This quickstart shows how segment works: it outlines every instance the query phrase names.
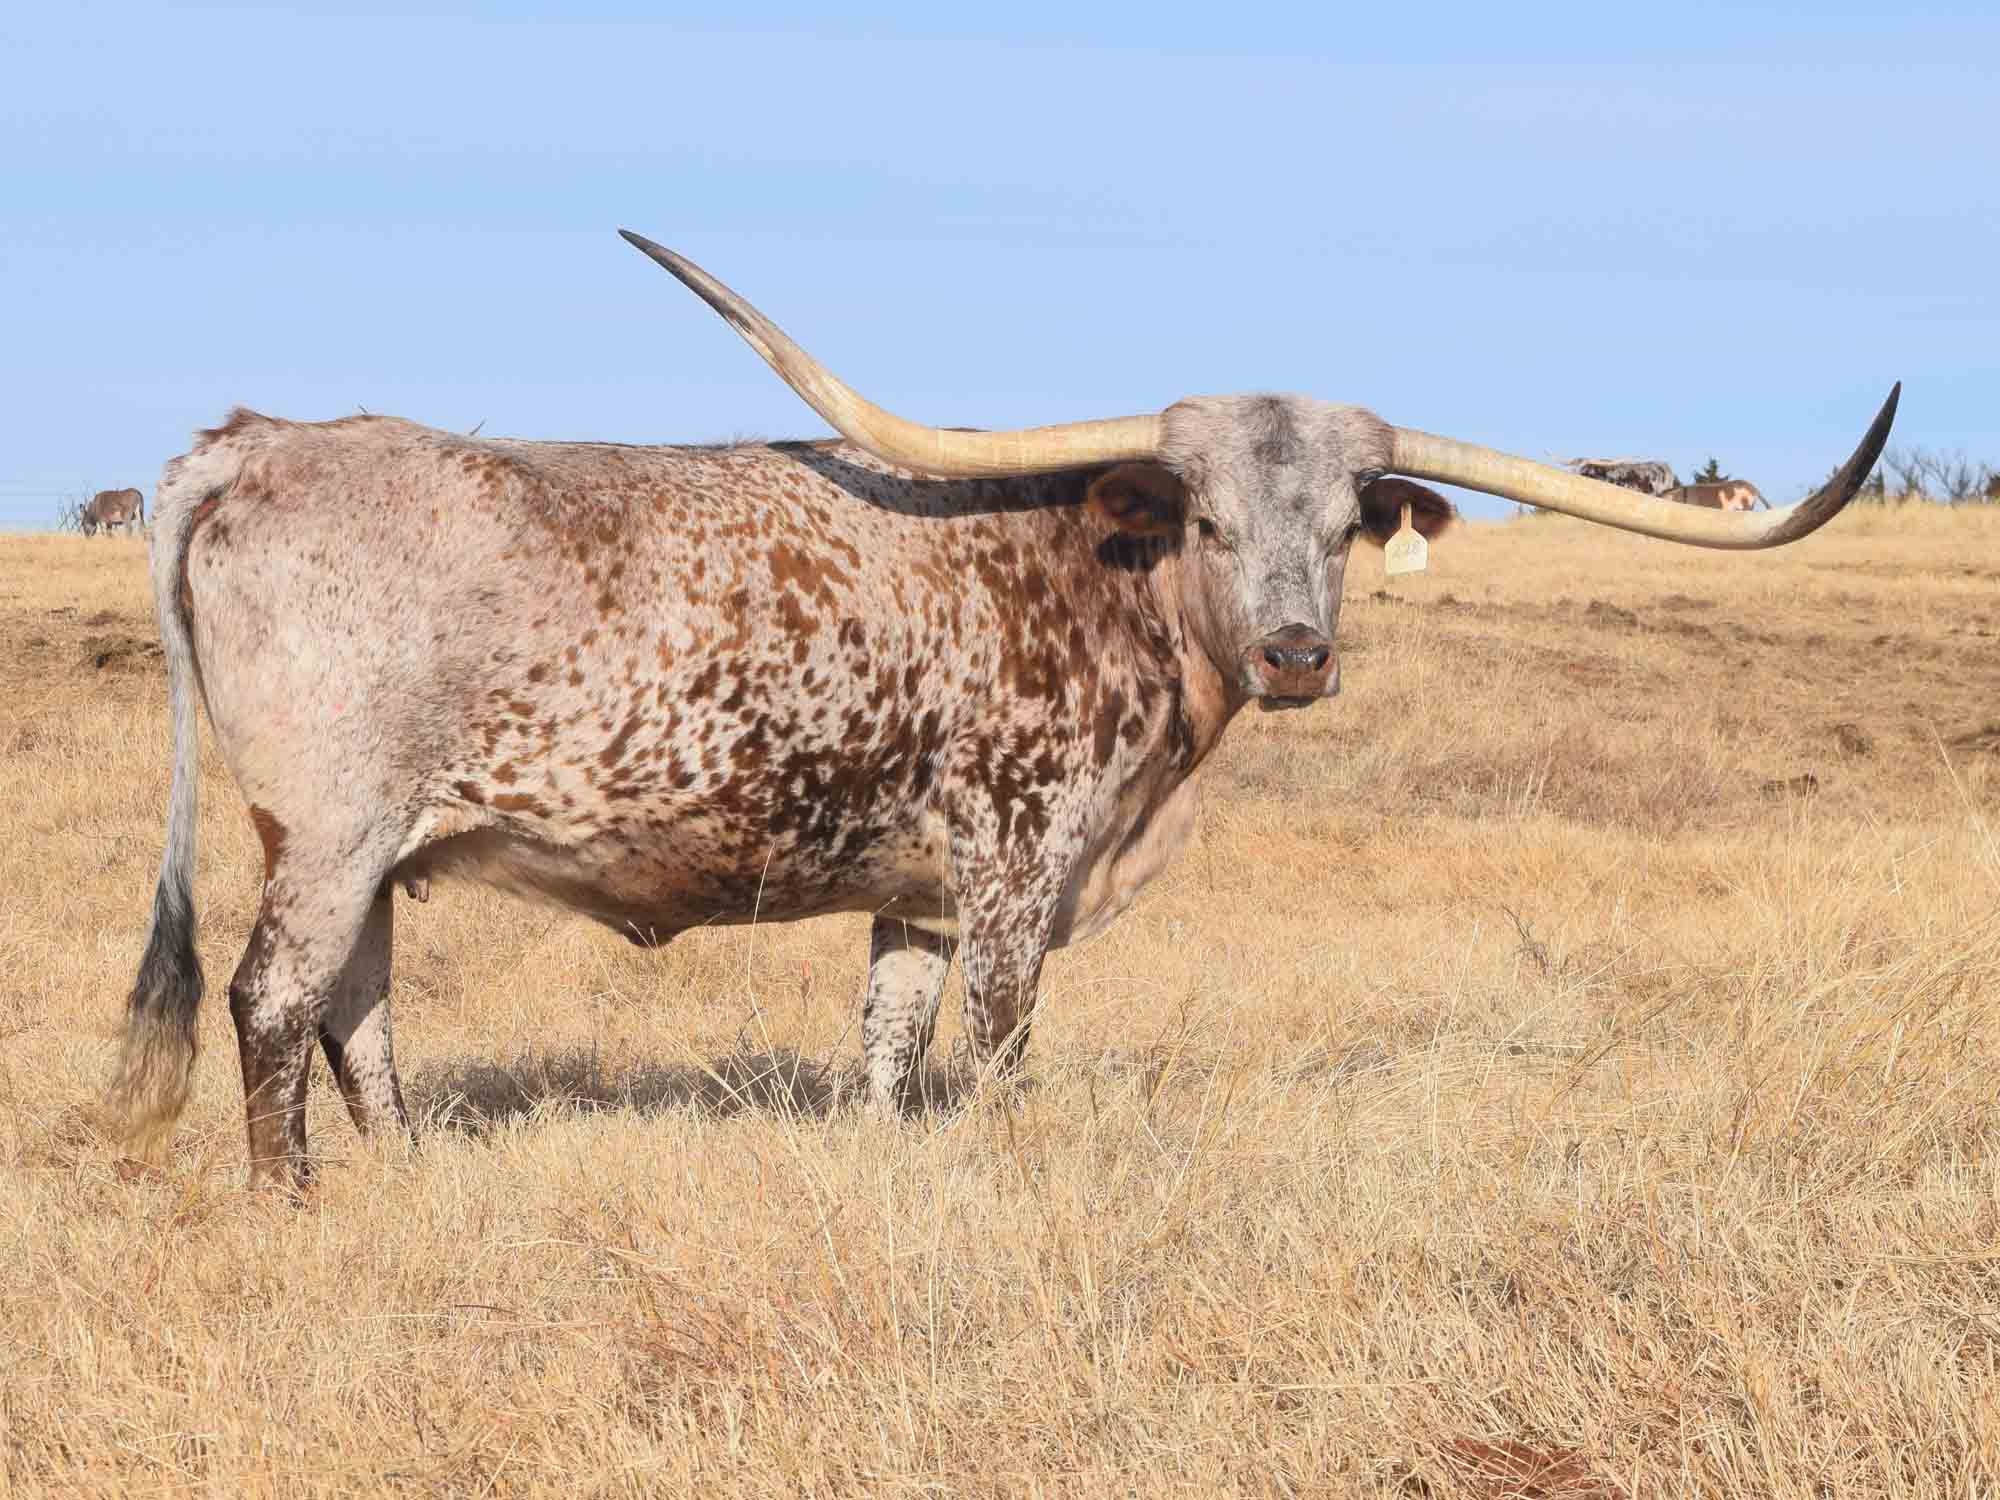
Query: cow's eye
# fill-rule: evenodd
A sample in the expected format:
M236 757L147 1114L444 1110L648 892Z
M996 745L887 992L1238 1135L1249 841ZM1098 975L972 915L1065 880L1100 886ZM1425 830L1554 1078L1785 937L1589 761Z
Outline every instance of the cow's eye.
M1204 543L1220 544L1222 540L1221 533L1212 520L1205 516L1199 516L1196 520L1196 526L1199 537Z
M1365 489L1384 477L1386 471L1379 469L1363 470L1355 476L1355 483L1357 490Z

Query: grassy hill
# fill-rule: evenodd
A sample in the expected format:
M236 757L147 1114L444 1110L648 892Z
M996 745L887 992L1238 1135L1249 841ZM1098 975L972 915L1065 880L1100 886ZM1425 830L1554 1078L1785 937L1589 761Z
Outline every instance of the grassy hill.
M200 937L210 979L195 1097L164 1175L125 1164L89 1128L143 936L165 817L168 727L141 540L0 537L0 1236L0 1494L923 1494L1920 1495L1992 1493L2000 1472L2000 507L1857 509L1803 544L1763 557L1693 551L1544 517L1465 527L1433 546L1429 575L1387 581L1367 556L1349 570L1343 697L1302 715L1243 715L1206 778L1201 839L1107 935L1048 963L1025 1092L1011 1104L970 1097L948 991L936 1081L966 1109L885 1125L854 1106L865 919L697 932L649 955L576 918L452 884L400 909L393 1005L420 1148L359 1142L321 1069L309 1123L322 1171L303 1209L246 1195L241 1092L224 988L253 918L261 856L240 800L212 749L204 759Z

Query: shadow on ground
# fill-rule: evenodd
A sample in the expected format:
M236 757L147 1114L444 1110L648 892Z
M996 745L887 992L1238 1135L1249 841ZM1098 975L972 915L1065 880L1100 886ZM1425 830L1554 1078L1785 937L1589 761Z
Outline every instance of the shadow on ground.
M638 1059L608 1060L588 1047L543 1054L532 1053L503 1062L480 1059L449 1060L424 1069L412 1081L407 1097L412 1115L436 1128L478 1135L545 1110L619 1110L645 1114L690 1108L721 1119L746 1113L822 1120L865 1099L865 1080L860 1068L810 1059L788 1049L735 1053L703 1065L661 1063ZM905 1113L953 1112L976 1091L978 1080L968 1067L949 1064L925 1068L920 1099Z

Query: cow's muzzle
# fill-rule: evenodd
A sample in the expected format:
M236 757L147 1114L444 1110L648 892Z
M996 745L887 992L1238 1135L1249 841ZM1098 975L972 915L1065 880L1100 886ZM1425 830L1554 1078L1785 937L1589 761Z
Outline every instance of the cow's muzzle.
M1332 640L1304 623L1283 626L1252 645L1243 656L1245 684L1269 706L1301 706L1339 693L1339 667Z

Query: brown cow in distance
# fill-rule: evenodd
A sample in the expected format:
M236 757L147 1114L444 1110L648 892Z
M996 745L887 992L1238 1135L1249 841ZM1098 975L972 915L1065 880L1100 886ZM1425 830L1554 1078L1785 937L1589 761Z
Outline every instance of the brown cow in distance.
M115 527L122 527L128 532L144 529L143 494L136 488L98 491L83 509L79 517L79 524L83 535L90 536L101 530L108 533Z
M1745 480L1731 479L1720 481L1684 485L1662 496L1688 505L1725 511L1746 512L1760 508L1768 508L1768 504L1755 485Z
M837 440L685 446L477 438L378 415L302 424L239 410L167 465L156 497L152 587L165 650L174 751L166 845L105 1123L155 1156L188 1098L203 983L192 906L202 707L263 845L260 907L228 992L242 1072L253 1183L295 1186L307 1175L306 1098L313 1053L323 1051L357 1128L408 1130L388 1018L394 890L435 875L472 879L575 911L645 946L700 926L857 912L873 920L860 1036L872 1105L893 1112L909 1098L950 963L961 960L972 1056L1002 1073L1020 1064L1045 954L1112 922L1194 833L1199 771L1240 712L1324 708L1342 685L1335 636L1353 546L1389 542L1407 508L1421 534L1441 532L1454 509L1417 480L1446 482L1672 541L1746 551L1805 537L1846 505L1885 443L1898 397L1893 391L1851 459L1808 501L1762 517L1683 508L1303 394L1195 396L1146 414L995 433L924 426L867 402L735 293L674 252L627 237L716 310L841 436ZM1258 943L1324 941L1318 924L1248 933Z

